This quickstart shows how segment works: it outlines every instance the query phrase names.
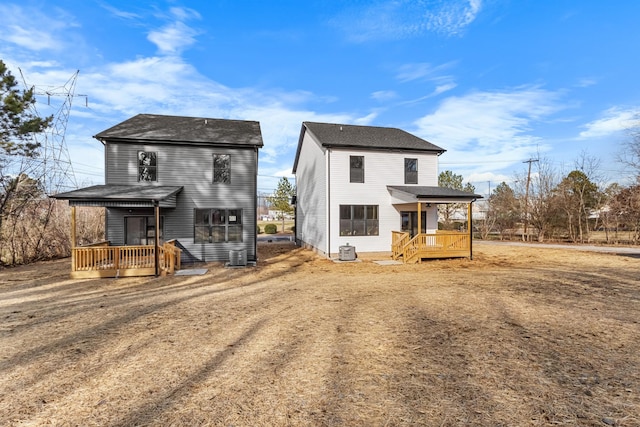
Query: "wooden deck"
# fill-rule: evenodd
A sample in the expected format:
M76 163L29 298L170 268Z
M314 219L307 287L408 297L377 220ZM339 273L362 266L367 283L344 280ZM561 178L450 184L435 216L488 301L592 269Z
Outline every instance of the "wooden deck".
M419 234L411 238L408 232L402 232L394 231L392 234L392 259L397 260L402 259L404 263L419 263L424 259L450 258L463 257L471 257L471 242L469 233L465 232L445 231L439 231L434 234Z
M91 245L72 248L72 265L71 278L96 278L117 277L152 276L156 274L155 259L155 246L151 245L117 246L110 246L108 241ZM158 273L162 275L171 274L180 267L180 249L176 247L174 241L170 241L159 246L158 259Z

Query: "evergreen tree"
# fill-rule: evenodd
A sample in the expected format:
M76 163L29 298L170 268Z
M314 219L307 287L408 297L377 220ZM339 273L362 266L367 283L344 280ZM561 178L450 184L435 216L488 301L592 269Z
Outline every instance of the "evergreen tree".
M293 214L294 210L291 202L293 197L295 196L295 188L286 177L282 177L279 182L273 196L269 197L269 202L271 203L271 207L280 213L282 221L282 227L284 232L284 227L285 216Z

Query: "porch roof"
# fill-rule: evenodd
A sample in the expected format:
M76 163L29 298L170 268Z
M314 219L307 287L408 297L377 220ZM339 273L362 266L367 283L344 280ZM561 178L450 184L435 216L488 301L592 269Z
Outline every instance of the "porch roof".
M157 202L159 207L171 208L175 208L176 204L177 194L184 188L180 186L114 185L97 185L50 196L57 199L68 200L71 206L117 207L129 208L134 207L155 207Z
M392 203L407 203L420 201L434 203L469 203L484 197L480 195L450 188L434 186L386 186L392 197Z

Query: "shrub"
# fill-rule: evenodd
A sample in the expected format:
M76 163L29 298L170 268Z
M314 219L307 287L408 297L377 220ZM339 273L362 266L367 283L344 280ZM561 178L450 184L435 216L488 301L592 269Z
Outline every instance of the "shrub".
M274 224L266 224L264 227L264 232L267 234L273 234L277 233L277 226Z
M256 229L258 235L259 233L260 235L261 231L260 227L258 224L257 227L257 231Z

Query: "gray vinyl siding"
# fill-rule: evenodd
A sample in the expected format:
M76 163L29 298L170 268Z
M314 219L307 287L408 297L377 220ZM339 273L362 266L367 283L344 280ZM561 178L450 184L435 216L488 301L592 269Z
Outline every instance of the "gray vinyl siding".
M105 148L106 176L106 184L149 185L160 185L183 186L183 190L176 195L176 208L161 208L161 214L164 218L164 240L177 239L194 257L204 261L228 261L230 250L247 249L247 260L256 261L257 147L218 147L211 145L200 145L144 144L130 142L128 143L107 143ZM194 244L194 212L196 208L242 209L243 242ZM138 214L139 210L129 213L127 209L107 209L107 235L112 244L119 245L124 244L124 216ZM138 170L137 155L138 151L152 151L157 153L157 182L138 182ZM231 158L231 182L227 184L213 183L213 154L229 154Z

